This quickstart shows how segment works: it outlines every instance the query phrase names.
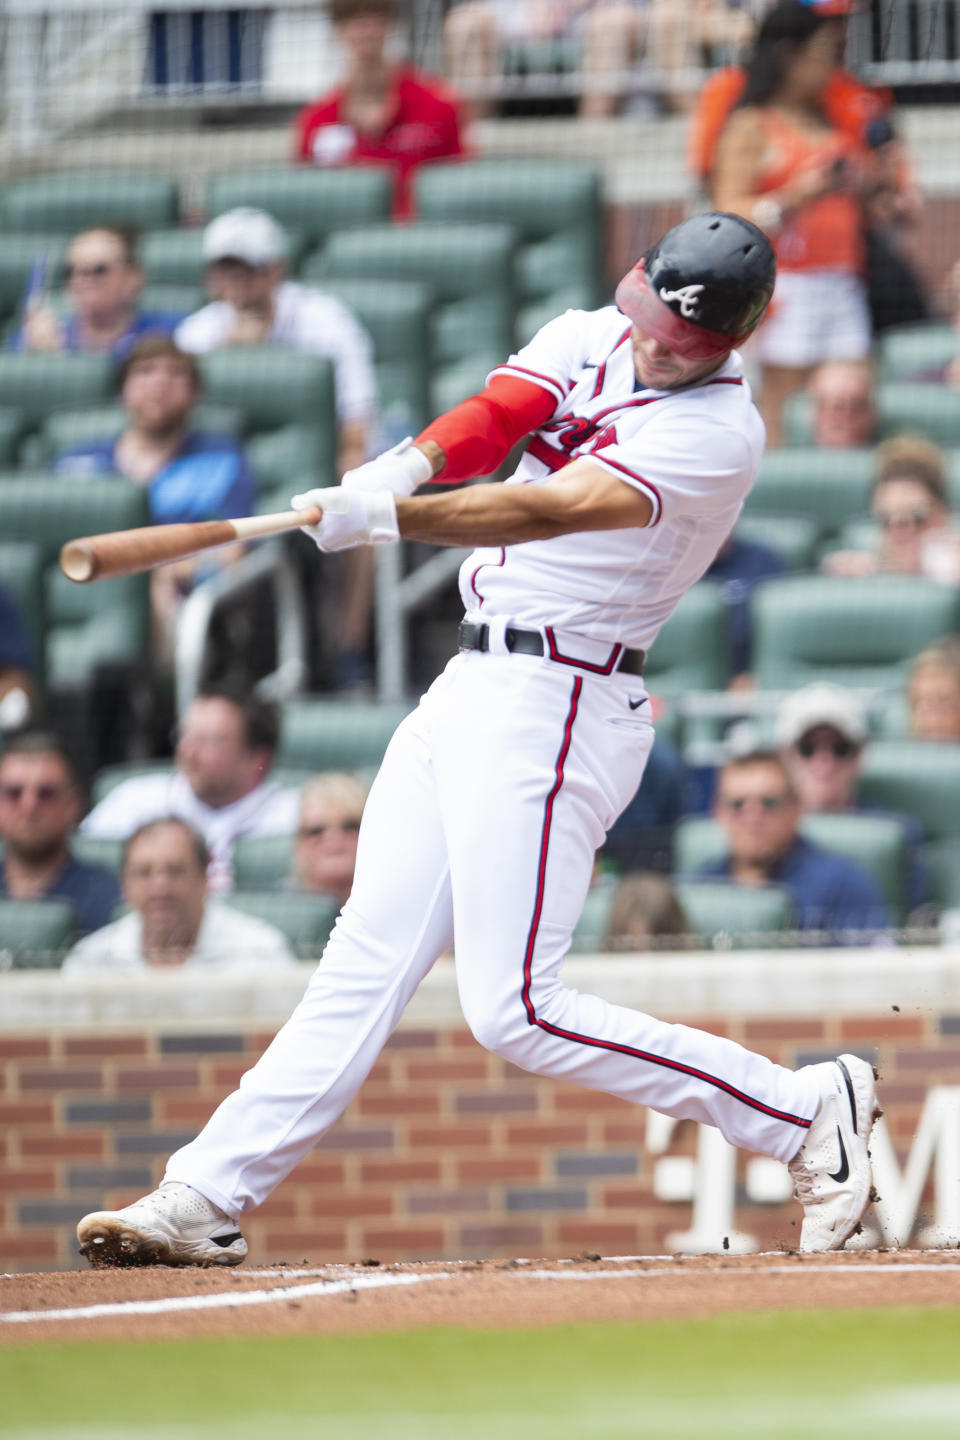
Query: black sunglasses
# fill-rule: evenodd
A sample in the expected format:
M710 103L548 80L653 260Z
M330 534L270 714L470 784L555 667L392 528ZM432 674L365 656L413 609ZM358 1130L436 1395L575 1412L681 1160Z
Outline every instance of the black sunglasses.
M65 792L65 787L51 784L42 784L34 786L28 786L21 784L5 784L0 787L0 797L12 804L18 804L26 793L32 792L40 803L50 803L62 797Z
M64 272L67 282L76 278L104 278L115 266L117 262L101 262L96 264L84 266L73 264L66 264Z
M849 758L858 752L859 746L845 738L838 736L834 739L814 739L807 735L798 741L795 747L799 755L806 759L812 758L819 750L828 750L835 759L841 760Z

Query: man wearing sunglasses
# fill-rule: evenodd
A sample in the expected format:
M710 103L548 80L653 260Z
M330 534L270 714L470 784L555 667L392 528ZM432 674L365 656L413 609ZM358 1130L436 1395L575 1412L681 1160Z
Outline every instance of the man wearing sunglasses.
M719 775L714 814L727 839L728 854L702 868L701 874L752 887L775 883L789 891L794 901L794 924L799 931L818 932L824 944L867 943L878 932L889 930L890 914L872 878L854 862L818 848L800 834L801 807L784 762L775 752L754 751L729 760Z
M147 334L158 333L170 336L183 318L183 314L140 311L139 302L145 276L138 260L135 233L125 227L102 226L79 233L69 245L64 272L69 306L66 315L47 302L44 284L45 265L34 266L37 278L29 285L24 307L24 322L13 343L16 350L105 354L116 360L124 358L133 345Z
M0 873L0 897L22 900L65 899L74 911L77 930L81 935L107 924L121 894L116 879L107 869L79 861L70 853L69 836L82 814L82 802L71 759L58 736L42 731L24 731L7 739L0 763L0 836L4 847Z

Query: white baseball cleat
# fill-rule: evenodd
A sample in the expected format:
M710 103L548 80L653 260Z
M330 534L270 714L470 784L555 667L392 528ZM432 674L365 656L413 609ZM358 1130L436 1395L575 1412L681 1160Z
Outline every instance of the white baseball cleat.
M133 1266L154 1264L211 1266L240 1264L247 1255L247 1246L235 1222L197 1191L186 1184L172 1181L120 1210L92 1212L82 1219L76 1227L80 1250L93 1265Z
M847 1053L834 1061L811 1067L820 1073L821 1101L806 1138L788 1168L794 1180L796 1197L804 1207L800 1251L819 1252L840 1249L856 1231L872 1197L872 1174L868 1147L872 1125L880 1113L875 1094L875 1071L868 1062Z

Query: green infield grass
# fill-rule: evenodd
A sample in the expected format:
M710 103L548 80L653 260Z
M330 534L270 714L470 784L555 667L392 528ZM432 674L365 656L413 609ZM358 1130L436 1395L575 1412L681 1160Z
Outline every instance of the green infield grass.
M15 1345L0 1351L0 1435L11 1440L283 1440L316 1436L323 1440L665 1440L949 1440L960 1437L960 1308L765 1312L689 1322L573 1325L535 1330L428 1330L333 1337L274 1337L152 1342Z

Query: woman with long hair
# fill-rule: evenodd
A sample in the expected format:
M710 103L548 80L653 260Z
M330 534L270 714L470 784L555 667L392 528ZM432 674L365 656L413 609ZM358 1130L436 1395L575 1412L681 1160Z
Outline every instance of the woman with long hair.
M803 388L816 365L829 359L854 360L869 354L871 334L865 279L865 244L860 194L866 148L829 122L823 106L824 92L842 57L845 22L832 5L812 6L797 0L779 0L760 26L748 67L745 89L718 142L711 200L716 208L743 214L768 233L777 251L778 280L771 314L754 341L754 355L762 367L761 405L771 444L781 443L781 409L789 394Z

